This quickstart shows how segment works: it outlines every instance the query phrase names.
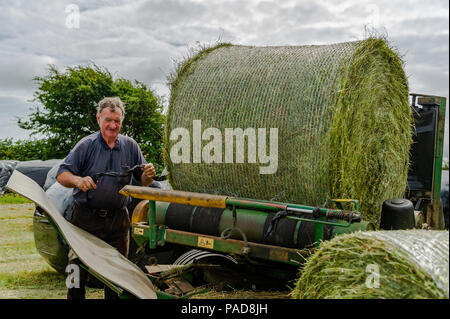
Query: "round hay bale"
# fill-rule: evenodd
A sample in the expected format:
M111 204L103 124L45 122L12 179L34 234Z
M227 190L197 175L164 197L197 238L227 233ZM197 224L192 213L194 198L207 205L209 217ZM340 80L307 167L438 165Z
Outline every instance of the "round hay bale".
M391 231L360 232L338 236L327 242L323 242L319 250L307 261L291 294L292 298L303 299L345 299L380 298L394 299L449 298L449 231L409 230Z
M180 65L170 81L171 93L167 119L165 142L165 159L173 189L313 205L323 205L328 198L350 198L360 200L363 218L378 224L383 200L401 196L405 191L411 140L411 112L408 100L408 86L400 58L383 39L369 38L362 41L324 45L269 47L255 47L224 44L203 50ZM263 134L256 136L257 143L239 147L235 143L229 152L225 146L234 139L226 136L226 129L251 129L259 135L258 127L265 132L266 149L258 143L265 140ZM175 133L179 127L189 131L188 156L175 161L172 155L184 153L178 147L183 139ZM201 134L206 134L200 142L193 129L195 120L201 120ZM206 133L207 128L218 129L218 135ZM214 155L209 164L204 159L203 154ZM220 145L214 143L217 148L207 147L220 138ZM270 146L274 146L274 152L270 154ZM243 155L243 160L238 160L238 155ZM198 163L199 153L202 160Z

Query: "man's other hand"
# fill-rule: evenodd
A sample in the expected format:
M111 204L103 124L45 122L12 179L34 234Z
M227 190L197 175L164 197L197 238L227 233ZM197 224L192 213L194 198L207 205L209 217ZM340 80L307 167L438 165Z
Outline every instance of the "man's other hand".
M146 179L152 180L156 175L156 171L153 165L154 164L148 163L150 164L145 164L142 169L143 171L143 175L144 175Z

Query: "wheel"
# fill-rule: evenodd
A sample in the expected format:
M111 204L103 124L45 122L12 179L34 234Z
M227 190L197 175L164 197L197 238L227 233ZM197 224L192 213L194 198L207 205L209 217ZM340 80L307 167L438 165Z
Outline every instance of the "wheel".
M238 264L238 262L232 257L228 255L225 255L212 252L195 249L191 249L177 258L173 264L176 265L187 265L191 264L195 262L201 261L201 263L208 263L206 262L212 263L219 262L220 264L227 263Z

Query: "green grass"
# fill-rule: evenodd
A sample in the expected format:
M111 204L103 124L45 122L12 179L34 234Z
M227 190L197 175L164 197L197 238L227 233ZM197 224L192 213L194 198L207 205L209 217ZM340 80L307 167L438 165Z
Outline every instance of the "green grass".
M0 213L0 299L66 299L67 289L65 285L65 277L49 266L43 257L41 257L35 247L33 231L33 219L34 205L29 203L19 204L26 199L22 197L9 194L1 198ZM103 290L87 288L87 298L92 299L103 299ZM6 205L4 201L4 197L8 198Z
M31 203L31 201L21 196L14 193L5 193L4 195L0 196L0 204L16 204Z

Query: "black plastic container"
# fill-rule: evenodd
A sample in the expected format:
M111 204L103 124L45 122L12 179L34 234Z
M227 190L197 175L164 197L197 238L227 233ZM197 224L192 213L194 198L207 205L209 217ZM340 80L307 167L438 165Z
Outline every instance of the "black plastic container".
M380 228L386 230L411 229L415 227L414 208L413 204L410 200L399 198L393 198L387 200L383 202L381 215Z

